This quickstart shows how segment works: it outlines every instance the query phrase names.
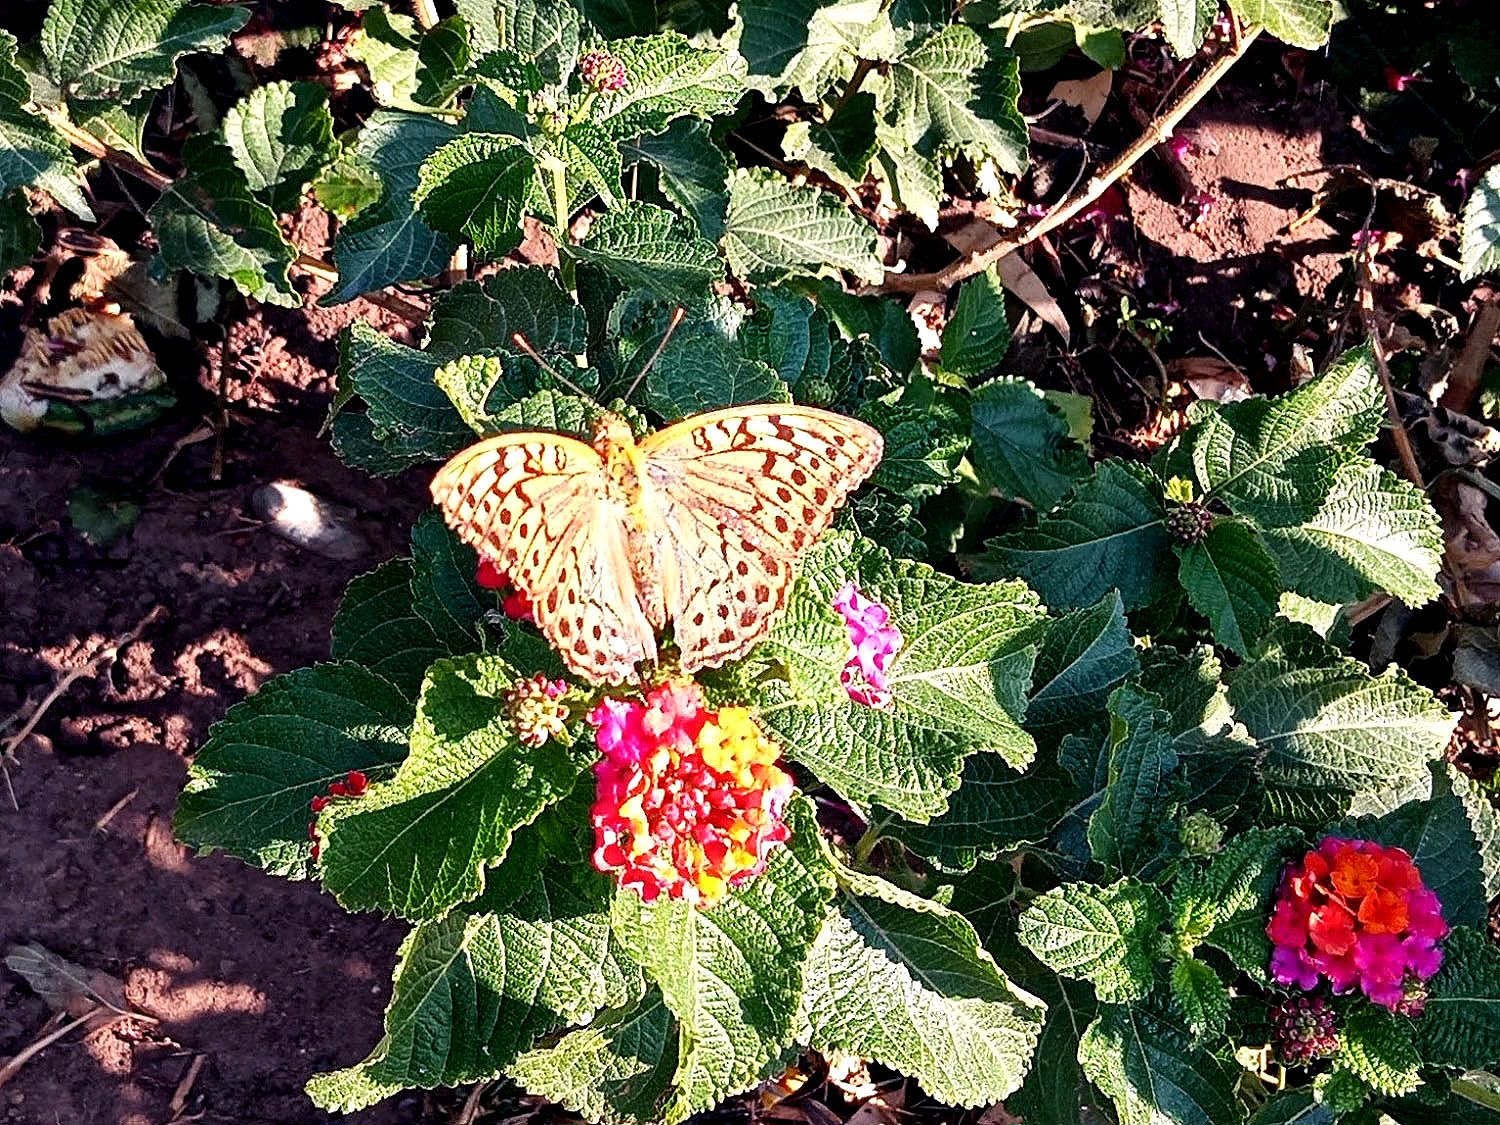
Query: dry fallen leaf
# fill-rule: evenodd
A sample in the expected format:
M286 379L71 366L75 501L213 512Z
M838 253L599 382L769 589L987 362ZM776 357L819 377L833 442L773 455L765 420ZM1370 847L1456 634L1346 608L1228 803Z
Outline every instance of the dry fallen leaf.
M127 1006L122 982L108 974L81 966L54 953L39 943L34 942L10 947L5 959L6 966L20 975L53 1011L77 1017L98 1013L109 1013L118 1017L136 1016Z
M1194 400L1203 400L1222 403L1240 401L1251 396L1251 388L1249 380L1242 370L1215 356L1191 356L1172 360L1165 366L1172 382L1183 385Z
M1050 99L1074 106L1081 110L1089 126L1093 126L1101 115L1112 87L1113 73L1108 70L1104 70L1091 77L1077 80L1058 81L1049 94Z

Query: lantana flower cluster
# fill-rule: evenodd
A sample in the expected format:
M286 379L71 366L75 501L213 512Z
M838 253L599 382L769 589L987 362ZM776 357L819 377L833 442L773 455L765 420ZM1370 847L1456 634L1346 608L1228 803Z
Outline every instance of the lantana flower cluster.
M879 709L890 708L893 699L888 680L889 666L903 644L903 636L892 620L888 607L865 596L851 581L845 585L834 598L833 605L843 618L853 652L841 673L841 682L850 698L860 704Z
M1274 945L1270 968L1278 983L1311 991L1324 979L1340 994L1358 987L1371 1001L1394 1011L1408 1005L1412 988L1418 988L1439 970L1443 955L1438 943L1449 933L1438 898L1427 886L1408 852L1369 841L1327 837L1286 870L1266 933Z
M534 621L534 607L526 594L513 586L508 575L489 560L481 558L476 571L475 582L482 588L497 592L501 595L501 609L511 620Z
M605 698L589 713L601 758L596 765L597 792L591 815L595 831L594 863L600 870L614 873L622 885L634 887L648 903L663 895L703 906L716 904L730 890L764 871L770 851L788 838L789 830L782 817L793 789L792 778L778 765L779 753L741 706L709 711L697 684L680 682L653 687L642 700Z
M316 817L336 798L358 798L364 795L368 787L368 779L366 774L359 770L349 770L342 780L332 782L326 792L312 798L309 806L314 818L308 824L308 833L311 844L311 858L316 861L321 853L321 839L318 831Z

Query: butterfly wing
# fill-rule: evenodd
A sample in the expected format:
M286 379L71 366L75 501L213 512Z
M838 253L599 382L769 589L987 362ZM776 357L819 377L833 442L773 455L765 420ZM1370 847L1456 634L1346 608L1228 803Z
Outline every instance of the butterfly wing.
M636 662L656 659L655 635L642 610L631 571L623 506L607 497L603 461L592 447L571 437L543 432L513 432L486 439L455 455L437 474L431 486L433 498L456 533L508 576L512 584L532 601L538 626L572 671L595 682L620 683L636 678Z
M654 546L665 616L671 620L685 673L739 658L766 635L786 602L796 560L827 528L844 500L872 474L884 449L880 433L861 421L825 411L785 403L726 408L690 417L647 437L640 445L646 467L642 501Z

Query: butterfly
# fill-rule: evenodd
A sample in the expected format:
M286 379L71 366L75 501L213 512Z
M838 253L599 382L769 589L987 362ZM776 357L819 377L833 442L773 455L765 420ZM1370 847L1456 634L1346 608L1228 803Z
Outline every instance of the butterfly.
M767 635L787 600L795 561L825 531L845 499L872 474L883 452L881 433L861 421L815 408L775 403L731 407L692 415L636 441L624 418L605 413L595 425L591 442L549 431L516 431L489 437L455 455L436 475L430 489L448 524L531 600L537 625L573 672L594 682L615 684L639 680L640 666L658 661L657 634L670 626L683 673L737 659Z

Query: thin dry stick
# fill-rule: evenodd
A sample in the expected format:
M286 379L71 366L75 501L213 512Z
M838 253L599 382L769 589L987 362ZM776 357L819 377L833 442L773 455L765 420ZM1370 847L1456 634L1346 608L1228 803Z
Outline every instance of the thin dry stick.
M1375 313L1371 284L1366 262L1359 262L1355 265L1359 272L1359 292L1358 299L1361 319L1370 344L1380 382L1384 392L1393 439L1404 473L1416 487L1425 491L1426 485L1399 411L1392 374L1390 370Z
M459 1112L453 1120L453 1125L473 1125L481 1108L481 1099L492 1083L486 1082L479 1082L471 1090Z
M1468 413L1478 392L1483 370L1496 337L1500 332L1500 296L1492 295L1483 299L1476 313L1468 336L1459 354L1452 365L1447 384L1438 404L1459 413Z
M163 192L174 186L172 178L129 155L107 145L72 122L59 111L50 109L42 111L48 122L73 146ZM413 323L420 323L426 319L426 308L394 294L377 291L361 295L369 302ZM337 269L330 263L309 254L299 254L292 264L309 274L335 284L338 279Z
M1036 222L1026 227L1005 231L999 241L986 249L931 273L919 274L888 273L881 284L865 288L864 292L915 292L928 289L943 290L986 269L1011 253L1065 224L1082 212L1157 145L1165 142L1179 123L1207 94L1245 53L1261 32L1261 27L1253 27L1244 34L1237 45L1214 61L1170 109L1159 117L1118 157L1092 177L1078 190Z
M90 658L66 672L25 721L20 728L0 749L0 770L6 760L14 760L14 752L31 734L53 704L66 693L73 683L112 662L121 649L134 641L166 611L160 604L154 607L134 628L109 643ZM10 794L13 810L20 811L13 789ZM4 777L9 788L9 775L6 769Z
M43 1035L9 1060L0 1070L0 1088L12 1078L34 1057L47 1047L98 1015L101 1009L95 1009L66 1023Z
M208 1057L205 1053L197 1053L175 1090L168 1107L174 1119L179 1118L186 1106L187 1101Z

